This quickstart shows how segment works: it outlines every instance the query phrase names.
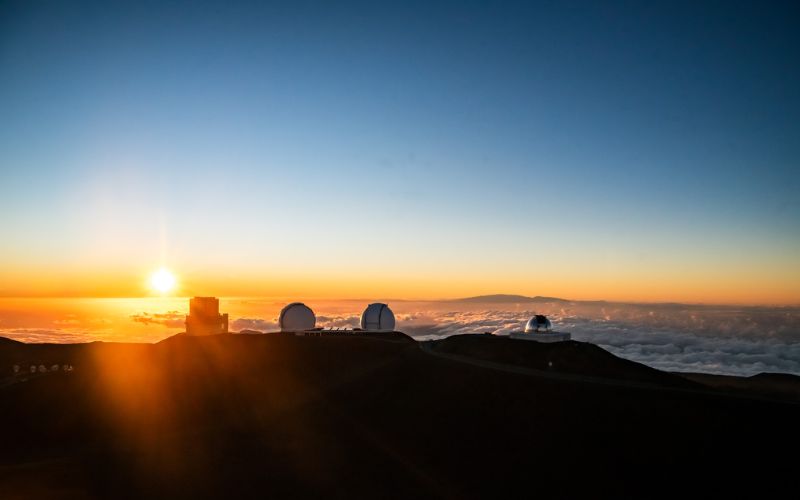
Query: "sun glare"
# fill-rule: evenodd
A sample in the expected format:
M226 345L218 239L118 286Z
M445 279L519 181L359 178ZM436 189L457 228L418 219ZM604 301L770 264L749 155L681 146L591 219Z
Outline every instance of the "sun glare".
M162 294L167 293L174 289L176 282L175 276L170 271L165 268L161 268L150 276L150 287L154 290Z

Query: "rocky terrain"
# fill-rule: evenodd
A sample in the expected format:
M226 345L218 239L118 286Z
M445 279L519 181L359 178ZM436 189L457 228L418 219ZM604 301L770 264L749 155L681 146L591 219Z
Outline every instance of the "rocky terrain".
M799 448L800 407L789 398L710 386L701 379L664 373L618 358L593 345L574 342L548 345L481 335L456 337L422 345L401 333L305 337L266 335L177 336L155 344L27 344L0 340L2 427L6 431L0 447L0 490L2 498L141 498L145 497L216 498L460 498L654 496L740 493L753 487L766 496L792 487L795 464L785 454Z

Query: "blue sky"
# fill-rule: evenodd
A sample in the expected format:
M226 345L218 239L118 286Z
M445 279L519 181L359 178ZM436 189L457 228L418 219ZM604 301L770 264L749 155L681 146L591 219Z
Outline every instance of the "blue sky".
M89 269L87 259L115 268L131 260L131 242L145 242L138 266L172 253L172 266L229 268L233 276L245 274L230 262L245 262L266 276L282 268L284 280L310 266L331 279L365 265L372 271L388 260L401 272L439 282L463 275L466 290L536 292L524 283L548 269L547 279L574 283L576 268L595 284L577 296L605 296L724 301L708 283L723 273L766 277L754 302L800 302L800 200L800 67L799 11L792 3L670 2L662 4L533 2L493 4L486 2L321 3L151 2L5 2L0 9L0 203L2 231L11 235L0 250L8 282L24 279L10 270L57 266ZM664 280L664 294L644 292L650 279L665 280L670 273L698 280L682 290ZM25 287L13 283L0 292L25 294ZM631 276L624 284L607 280L614 273ZM207 227L225 228L222 239ZM307 243L330 242L331 250Z

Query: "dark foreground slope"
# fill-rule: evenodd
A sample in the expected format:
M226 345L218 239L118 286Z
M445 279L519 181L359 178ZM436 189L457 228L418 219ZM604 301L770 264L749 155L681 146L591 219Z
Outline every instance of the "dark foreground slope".
M693 373L682 373L677 375L709 388L730 393L746 396L764 397L800 403L800 377L791 374L777 373L760 373L752 376L746 377Z
M0 344L2 363L73 364L74 372L39 375L0 388L0 423L4 432L0 455L0 498L73 497L366 498L500 498L514 495L550 497L652 496L706 492L719 496L753 486L771 494L794 485L794 465L783 453L798 449L798 406L703 395L684 391L636 388L546 379L487 369L426 354L410 339L400 334L381 338L244 335L173 339L154 345L94 344L63 346Z
M458 335L430 342L430 347L434 352L523 367L555 374L568 374L596 379L603 379L690 389L698 389L703 387L682 377L654 369L644 365L617 357L596 345L584 342L570 341L550 343L542 343L510 338L506 336L482 335Z

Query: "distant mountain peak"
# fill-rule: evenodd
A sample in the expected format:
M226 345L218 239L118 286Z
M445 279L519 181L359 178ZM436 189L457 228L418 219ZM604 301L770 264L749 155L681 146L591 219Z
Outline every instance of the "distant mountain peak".
M463 298L454 300L454 302L479 303L533 303L556 302L568 302L568 300L554 297L539 296L531 297L521 295L507 294L493 294L491 295L486 295Z

